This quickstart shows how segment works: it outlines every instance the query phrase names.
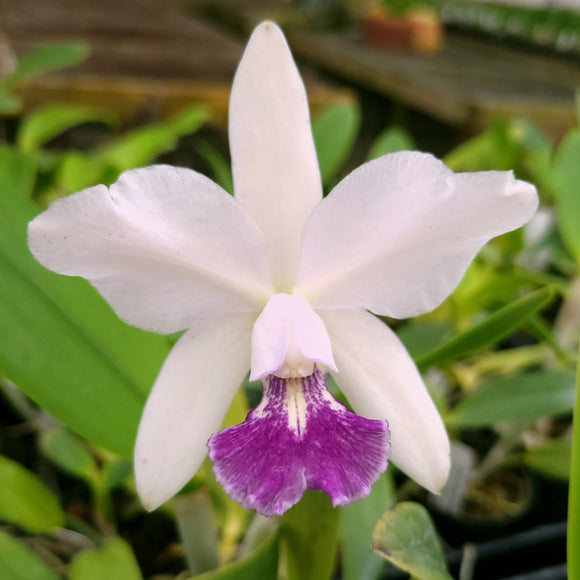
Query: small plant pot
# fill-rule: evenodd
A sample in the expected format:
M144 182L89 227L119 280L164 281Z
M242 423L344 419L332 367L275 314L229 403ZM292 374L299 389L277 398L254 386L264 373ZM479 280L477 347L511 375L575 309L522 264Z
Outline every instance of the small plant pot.
M392 50L425 53L434 53L440 48L443 41L443 25L434 13L417 11L404 16L396 16L385 13L374 13L362 18L359 23L359 27L362 40L366 45L379 50Z
M467 541L487 541L500 536L518 531L538 500L535 479L525 470L516 468L500 469L485 483L472 490L464 502L463 508L459 514L451 514L431 506L434 518L444 538L452 545L458 546Z

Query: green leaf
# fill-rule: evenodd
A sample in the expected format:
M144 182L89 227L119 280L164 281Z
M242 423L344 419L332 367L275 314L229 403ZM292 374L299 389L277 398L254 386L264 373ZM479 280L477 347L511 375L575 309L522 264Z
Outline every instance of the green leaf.
M0 341L0 366L20 389L74 431L99 445L126 457L131 457L134 439L144 400L169 349L166 338L134 329L119 320L110 308L85 281L48 272L33 259L27 247L26 238L27 224L39 210L34 204L15 195L0 195L0 327L11 339Z
M0 578L7 580L59 580L59 577L41 560L29 549L23 544L4 532L0 530Z
M122 458L117 458L106 464L102 470L102 486L105 491L110 491L122 486L127 479L133 472L133 466L132 462Z
M64 526L64 515L56 499L49 489L32 473L17 463L0 455L0 514L0 519L20 526L33 533L51 533L56 527Z
M40 443L43 453L53 462L66 473L90 482L95 482L99 475L99 471L96 463L90 451L84 443L77 437L68 431L60 428L53 428L43 432L40 437Z
M461 427L478 427L494 425L499 422L532 421L542 417L558 415L572 410L574 402L574 373L563 371L545 370L512 376L492 378L485 382L474 392L466 396L450 415L449 420L455 425Z
M559 227L559 231L566 246L579 265L580 263L580 222L580 196L578 192L578 185L580 181L580 130L573 130L568 133L556 151L553 163L553 183L556 200L556 211Z
M205 141L197 145L198 152L208 164L211 170L213 180L226 191L231 194L233 194L233 179L230 165L218 150Z
M412 320L397 330L397 335L413 358L417 358L429 352L441 344L451 329L451 324L447 323L443 323L421 322Z
M124 171L148 165L160 155L174 148L179 138L197 131L208 118L207 109L198 106L187 109L168 121L136 129L96 153L94 157L98 163L105 162L116 170L111 180L115 180L118 174Z
M418 580L454 580L447 572L441 547L438 541L437 534L427 510L419 504L411 502L401 502L394 509L385 513L374 528L372 548L394 565L409 573L412 577Z
M573 416L573 427L572 446L568 503L567 557L568 573L568 578L572 579L580 578L580 551L577 549L580 544L580 355L577 370L575 401Z
M331 578L334 570L337 550L340 513L339 508L333 508L330 499L326 495L320 492L306 492L300 502L284 514L280 520L281 528L281 557L286 566L286 580L327 580Z
M541 446L531 448L525 451L523 458L524 463L530 468L548 477L563 480L568 480L570 475L571 455L571 443L567 435L557 439L549 440Z
M313 135L321 173L322 182L327 185L336 175L346 160L351 151L357 136L360 124L360 112L358 106L352 105L336 105L324 111L313 123Z
M466 331L458 334L449 340L416 359L416 364L423 370L436 365L440 365L451 360L457 360L498 342L519 328L534 314L542 310L554 299L555 294L551 286L546 288L536 291L498 310L480 323L473 326Z
M376 580L385 564L384 560L371 550L371 543L373 531L377 521L385 511L393 506L395 502L395 493L393 481L386 472L373 487L370 494L366 498L346 506L342 510L340 526L340 535L342 568L342 580Z
M74 42L48 45L38 48L21 59L15 71L3 80L2 86L11 88L23 82L49 72L73 66L81 62L86 59L89 53L89 47L87 43Z
M76 192L88 187L102 183L107 168L107 164L84 153L77 151L72 151L65 154L57 170L56 185L64 189L69 192Z
M168 129L171 133L177 137L185 136L197 132L210 118L210 112L204 107L197 105L193 105L182 110L169 120L165 122Z
M405 129L401 127L393 126L382 132L376 139L372 145L366 159L370 160L375 159L384 155L396 152L413 150L417 147L412 137Z
M278 558L279 550L278 543L279 537L275 535L267 541L263 543L260 547L244 560L238 561L215 570L196 576L194 580L246 580L250 579L263 580L275 580L278 576Z
M85 550L74 559L69 569L69 580L143 580L137 562L129 544L120 538L116 537L107 539L101 548L92 550Z
M520 276L511 268L506 271L498 271L496 267L490 264L481 264L473 261L458 287L451 297L453 312L457 320L468 320L482 312L513 302L521 295L523 289L530 286L530 282Z
M89 122L102 122L113 126L117 121L116 117L108 111L87 107L71 105L58 106L53 105L40 108L29 114L24 120L19 129L17 137L17 144L19 149L24 152L37 151L47 143L71 128Z
M13 115L19 112L22 106L21 100L19 97L8 90L3 88L0 85L0 115Z
M541 189L548 189L552 192L552 152L553 146L533 123L527 119L512 119L508 125L508 130L509 134L513 140L522 150L522 159L521 166L526 175L524 177L530 176L535 184Z
M36 180L37 168L37 163L33 156L22 153L17 150L6 145L0 145L0 195L16 195L28 198L32 195Z
M486 131L463 143L445 156L444 161L449 168L456 172L491 170L510 170L517 165L518 161L519 148L510 137L506 123L499 123L490 127Z

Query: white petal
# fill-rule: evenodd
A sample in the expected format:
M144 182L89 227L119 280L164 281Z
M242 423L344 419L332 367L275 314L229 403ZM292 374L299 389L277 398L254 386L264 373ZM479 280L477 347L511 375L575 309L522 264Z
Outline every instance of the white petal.
M331 342L322 319L314 311L308 302L303 296L297 295L291 295L290 299L292 327L293 335L300 350L307 359L314 362L319 363L336 370L336 366L334 360L332 352Z
M251 340L252 345L251 356L251 368L250 381L256 380L266 375L279 371L283 364L290 340L291 326L285 299L289 295L283 294L275 294L268 302L254 324Z
M230 311L259 310L271 291L264 238L252 220L235 200L210 180L191 170L166 166L155 166L124 173L112 187L97 186L55 202L29 225L29 246L36 259L46 267L59 273L88 279L126 322L148 330L168 333L191 327L198 318Z
M149 396L140 422L135 451L135 472L137 489L144 506L151 510L165 502L185 485L199 468L207 453L206 443L210 435L218 431L234 396L249 369L250 357L250 332L255 316L246 313L229 315L200 332L188 332L178 342L167 358Z
M307 98L303 84L283 34L276 24L266 21L255 29L249 41L235 76L230 99L229 118L229 134L233 171L235 196L248 210L268 240L272 277L278 291L290 291L295 280L300 254L300 239L305 221L322 196L320 174L311 129Z
M251 380L256 380L270 374L278 373L285 364L296 372L296 376L304 376L311 373L313 365L307 363L312 362L320 363L332 369L336 369L332 353L331 343L323 322L302 296L280 293L271 297L264 309L257 319L252 332Z
M450 465L449 442L442 420L425 387L418 371L407 351L397 337L386 325L369 313L362 311L321 311L321 315L331 339L338 372L331 374L357 414L370 419L388 419L391 436L392 460L399 468L425 488L435 493L440 493L447 479Z
M306 295L315 308L364 308L381 315L403 318L419 315L436 308L456 287L472 259L489 239L519 227L531 218L538 204L535 188L526 182L515 180L511 172L487 172L454 174L441 162L429 155L415 152L403 152L385 156L362 166L345 178L317 208L306 225L303 250L304 256L296 292Z

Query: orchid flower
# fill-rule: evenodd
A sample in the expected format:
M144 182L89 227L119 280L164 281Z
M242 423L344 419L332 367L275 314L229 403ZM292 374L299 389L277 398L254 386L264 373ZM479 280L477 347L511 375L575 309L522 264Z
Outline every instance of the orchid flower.
M150 331L168 333L186 330L167 358L149 396L139 426L135 451L137 490L146 508L154 509L180 490L200 467L208 451L216 477L233 499L268 516L281 514L298 501L306 489L326 491L336 507L366 496L391 459L399 468L431 492L441 492L449 472L449 442L444 426L411 358L394 333L377 316L408 318L435 309L456 287L473 257L489 239L523 225L534 214L538 201L534 187L507 172L453 173L431 155L417 152L401 152L376 159L351 172L324 200L304 87L280 28L266 21L254 30L237 71L231 93L229 129L235 196L231 196L207 178L191 170L160 165L126 172L109 189L101 184L55 202L29 225L29 247L38 261L56 273L87 278L125 322ZM242 424L218 432L232 399L248 373L263 386L263 399ZM332 397L325 383L330 372L356 414Z

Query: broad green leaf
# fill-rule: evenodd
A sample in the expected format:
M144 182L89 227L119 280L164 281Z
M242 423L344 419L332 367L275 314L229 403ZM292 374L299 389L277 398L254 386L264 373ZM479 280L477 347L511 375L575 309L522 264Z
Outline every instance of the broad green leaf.
M367 159L372 160L387 154L401 151L414 150L416 146L412 137L404 128L395 126L387 129L378 136L372 145L368 154Z
M226 191L231 194L233 194L233 178L229 162L226 160L218 150L205 141L197 145L197 150L210 167L213 180Z
M0 531L0 578L7 580L60 580L58 576L26 546L3 531Z
M113 114L104 110L89 107L70 105L52 105L37 109L24 118L17 135L17 144L19 149L24 152L37 151L47 143L71 128L89 122L99 122L114 125L117 120Z
M336 105L324 111L313 123L313 135L319 162L322 182L327 185L336 175L347 158L351 151L357 136L360 124L360 112L357 105Z
M494 425L499 422L532 421L541 417L557 415L571 411L574 403L575 377L574 373L554 370L545 370L510 376L492 378L485 382L474 392L466 396L450 415L449 420L455 425L461 427L478 427Z
M22 103L20 98L9 90L5 89L0 86L0 115L13 115L19 112L22 106Z
M196 576L193 580L276 580L278 576L279 537L275 535L267 541L262 544L259 548L244 560L238 561L215 570Z
M416 359L417 365L423 370L435 365L440 365L451 360L457 360L498 342L523 325L532 315L546 307L553 299L555 294L552 288L548 287L532 293L500 309L466 331L456 335L451 339Z
M447 572L441 547L438 540L435 528L427 511L422 505L411 502L401 502L393 509L386 512L376 525L373 535L372 548L394 565L409 573L412 577L418 580L454 580Z
M340 526L340 534L342 570L342 580L376 580L385 564L384 560L371 550L371 542L373 531L377 521L385 511L393 506L395 502L395 492L393 482L387 471L374 486L370 494L365 498L346 506L342 510Z
M25 393L74 431L101 446L131 458L134 438L145 397L168 351L166 338L139 331L121 322L107 305L85 281L53 274L38 264L29 253L26 241L27 224L39 210L34 204L15 195L0 195L0 327L10 340L0 341L0 367Z
M49 72L73 66L81 62L86 59L89 53L89 47L87 43L70 43L55 44L43 46L38 48L21 59L15 71L3 80L2 85L6 87L13 87L18 84Z
M98 444L122 454L130 456L144 397L108 358L107 353L86 337L75 321L48 297L43 288L34 285L5 254L0 254L0 325L10 336L10 341L4 341L0 347L0 364L8 375L26 394L72 429Z
M137 562L129 544L120 538L114 537L106 540L101 548L90 550L85 550L74 559L69 569L69 580L143 580Z
M540 446L531 448L525 451L523 455L523 462L530 468L541 473L545 476L557 479L568 480L570 475L571 455L571 443L567 435L556 439L550 440Z
M18 150L7 145L0 145L0 196L7 195L17 195L28 198L32 195L36 179L37 169L37 163L34 157L20 152Z
M334 570L337 550L340 515L340 509L332 507L330 499L324 494L320 492L306 492L300 502L284 514L280 520L281 544L281 557L286 566L285 572L287 580L327 580L331 578Z
M567 134L556 151L553 163L553 183L556 200L556 213L559 225L559 231L567 248L580 265L580 224L580 196L578 188L580 181L580 130L573 130Z
M53 428L43 432L40 437L40 443L43 453L60 468L67 473L90 482L95 482L99 475L99 471L94 458L86 444L77 437L65 429L57 428Z
M17 463L0 455L0 519L17 525L31 532L38 533L51 533L56 527L64 526L64 515L56 499L49 489L32 473Z
M580 544L580 355L577 369L576 382L575 404L573 414L573 429L570 474L570 480L568 501L567 557L568 573L568 578L573 579L580 578L580 551L577 549Z

